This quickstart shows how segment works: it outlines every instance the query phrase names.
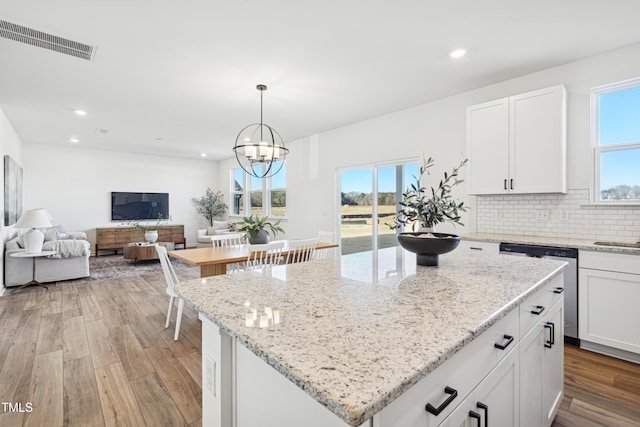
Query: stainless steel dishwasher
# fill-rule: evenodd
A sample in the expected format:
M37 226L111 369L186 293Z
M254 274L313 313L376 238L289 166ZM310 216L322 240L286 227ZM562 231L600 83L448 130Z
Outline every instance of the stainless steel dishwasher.
M570 263L564 271L564 329L565 337L564 341L571 344L579 345L578 332L578 267L577 263L578 257L578 249L566 248L510 243L500 243L500 253L503 254L555 259Z

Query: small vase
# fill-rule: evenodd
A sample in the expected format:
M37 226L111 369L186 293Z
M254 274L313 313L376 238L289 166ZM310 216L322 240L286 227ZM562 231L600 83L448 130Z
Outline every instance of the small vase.
M253 235L249 235L249 239L248 240L249 244L265 244L269 243L269 234L264 230L259 230Z
M158 232L157 230L153 230L151 231L146 231L144 234L144 238L146 242L150 243L154 243L157 241L158 237Z

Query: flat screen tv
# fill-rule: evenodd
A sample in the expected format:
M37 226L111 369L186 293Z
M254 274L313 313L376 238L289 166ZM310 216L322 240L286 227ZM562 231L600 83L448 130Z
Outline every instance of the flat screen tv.
M129 220L146 220L157 219L161 215L163 219L169 217L169 193L148 193L126 192L111 192L111 204L112 210L111 217L112 221Z

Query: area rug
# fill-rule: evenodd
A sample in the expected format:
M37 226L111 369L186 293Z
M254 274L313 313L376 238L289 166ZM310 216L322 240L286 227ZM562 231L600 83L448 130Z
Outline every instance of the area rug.
M91 257L89 261L90 267L90 276L88 277L74 280L75 283L86 281L93 281L149 274L162 274L162 268L159 260L133 261L124 259L122 255L110 255L108 256ZM191 266L179 260L171 259L171 263L175 270L187 270L198 269L198 267Z

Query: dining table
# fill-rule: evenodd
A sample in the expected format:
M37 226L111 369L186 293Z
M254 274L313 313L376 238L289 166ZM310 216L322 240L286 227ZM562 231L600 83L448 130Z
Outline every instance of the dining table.
M209 247L193 248L169 251L168 255L191 265L200 267L200 277L206 277L218 275L223 275L227 273L227 265L236 263L246 261L249 255L249 244L219 247ZM316 245L316 250L327 250L340 246L336 243L330 243L318 242ZM283 249L281 253L282 257L286 258L289 250L289 241L285 240Z

